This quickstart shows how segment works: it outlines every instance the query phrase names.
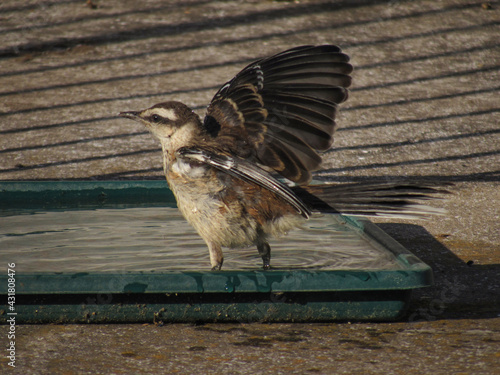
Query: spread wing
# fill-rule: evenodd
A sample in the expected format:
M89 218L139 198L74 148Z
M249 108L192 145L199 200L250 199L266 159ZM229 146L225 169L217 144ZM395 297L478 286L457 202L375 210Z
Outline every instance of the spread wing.
M186 147L176 150L176 157L189 161L194 161L209 165L226 173L237 178L254 183L267 189L273 192L294 207L303 217L308 218L311 214L310 210L294 192L286 185L276 179L264 170L251 162L240 158L222 154L218 151L213 152L209 150L195 147Z
M332 145L335 128L335 117L338 104L346 100L348 95L347 88L351 82L350 74L352 70L348 56L342 53L339 47L329 45L321 46L301 46L255 62L245 68L217 92L208 108L203 127L214 139L220 148L232 155L258 163L275 171L290 180L300 184L308 183L311 178L311 171L317 169L322 163L318 151L325 151Z

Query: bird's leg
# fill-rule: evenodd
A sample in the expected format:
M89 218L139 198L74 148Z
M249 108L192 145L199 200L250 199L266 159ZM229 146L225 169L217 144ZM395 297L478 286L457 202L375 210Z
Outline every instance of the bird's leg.
M263 262L263 269L266 270L270 269L271 250L270 245L266 242L262 242L257 245L257 247L259 254L262 258Z
M220 245L212 242L208 243L207 243L209 250L210 260L212 267L211 271L216 271L221 269L223 262L223 253Z

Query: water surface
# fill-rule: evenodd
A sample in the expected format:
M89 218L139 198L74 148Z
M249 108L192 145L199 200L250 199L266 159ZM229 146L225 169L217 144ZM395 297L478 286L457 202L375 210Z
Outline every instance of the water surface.
M203 241L175 208L156 207L152 208L107 209L58 211L5 211L0 213L0 264L15 263L17 272L40 272L155 271L178 270L205 271L210 268L208 249ZM332 215L312 217L301 229L292 230L286 237L271 240L272 255L271 266L278 269L316 269L320 270L351 269L373 270L398 268L394 256ZM255 247L243 249L224 249L224 270L251 270L260 269L262 262Z

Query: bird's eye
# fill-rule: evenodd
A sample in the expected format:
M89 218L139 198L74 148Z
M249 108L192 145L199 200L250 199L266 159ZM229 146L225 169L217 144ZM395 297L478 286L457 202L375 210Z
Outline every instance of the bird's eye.
M155 114L153 114L152 117L151 116L153 122L157 122L156 123L161 121L161 117L159 115Z

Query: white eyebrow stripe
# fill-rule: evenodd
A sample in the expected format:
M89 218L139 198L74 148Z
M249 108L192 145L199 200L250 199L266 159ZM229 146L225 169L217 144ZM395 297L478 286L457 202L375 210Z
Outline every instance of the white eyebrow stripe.
M176 114L174 109L170 108L166 108L156 107L158 108L148 109L146 113L146 116L150 116L154 114L156 114L164 118L168 119L172 121L177 121L178 117Z

